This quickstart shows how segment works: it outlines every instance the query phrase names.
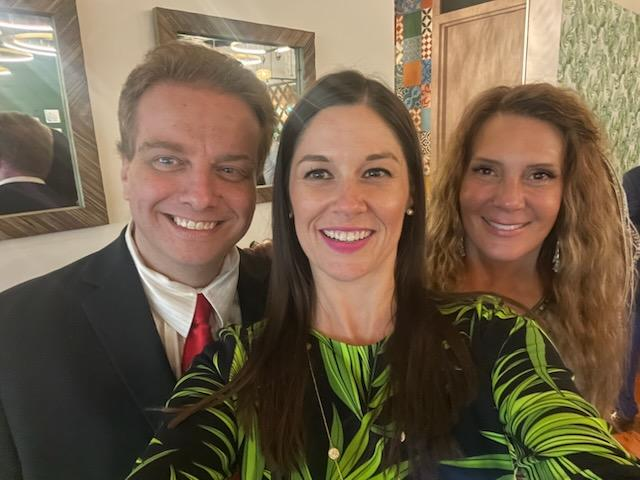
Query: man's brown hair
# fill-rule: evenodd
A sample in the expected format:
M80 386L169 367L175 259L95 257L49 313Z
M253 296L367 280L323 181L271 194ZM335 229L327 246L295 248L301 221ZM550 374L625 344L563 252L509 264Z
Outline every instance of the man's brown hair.
M244 68L240 62L208 47L182 41L174 41L156 47L147 53L143 62L134 68L125 82L120 95L118 115L120 132L120 140L118 148L123 158L130 160L134 157L137 131L136 118L137 107L142 96L151 87L164 82L175 82L207 87L238 97L248 105L256 116L262 132L258 153L258 173L262 171L262 167L271 144L275 119L272 103L265 84L258 79L252 72Z
M36 119L26 114L18 112L1 112L0 117L0 162L6 166L8 171L15 172L14 176L21 175L27 175L45 179L51 168L53 157L53 138L50 130Z

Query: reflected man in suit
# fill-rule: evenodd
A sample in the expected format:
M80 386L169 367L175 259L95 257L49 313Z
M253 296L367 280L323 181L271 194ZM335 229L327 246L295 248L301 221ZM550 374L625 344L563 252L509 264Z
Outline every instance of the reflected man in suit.
M64 198L46 184L45 179L51 169L53 158L53 139L51 131L37 120L28 115L17 112L0 112L0 215L46 210L61 207L67 204Z
M269 260L234 247L250 226L256 199L255 180L271 144L274 119L271 103L264 84L234 60L206 47L176 42L155 48L131 73L122 88L119 105L121 172L124 195L130 206L132 220L117 240L103 249L61 269L0 294L0 477L4 480L76 479L105 480L124 478L150 438L160 419L158 408L163 406L176 381L191 360L193 332L202 333L202 323L191 321L201 304L212 305L205 315L204 331L212 336L219 327L231 323L251 323L262 317L268 280Z

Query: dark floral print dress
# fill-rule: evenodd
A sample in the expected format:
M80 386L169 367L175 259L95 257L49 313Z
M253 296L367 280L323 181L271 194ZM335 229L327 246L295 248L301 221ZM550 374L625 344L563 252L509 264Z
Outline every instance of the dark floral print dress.
M577 479L603 480L640 478L640 466L613 438L605 421L598 417L597 411L577 394L570 372L565 368L552 344L534 321L513 312L496 297L481 296L473 301L454 301L439 306L468 338L477 369L479 385L476 398L463 412L453 434L463 456L439 462L438 478L447 480L482 479L530 479L534 480ZM408 461L389 467L383 460L384 449L393 429L378 418L388 394L389 369L384 360L385 340L367 346L355 346L333 340L315 331L310 334L310 356L333 445L341 452L337 466L327 455L329 444L319 407L313 403L307 407L305 463L288 477L295 480L411 479L413 475ZM224 403L198 412L174 429L161 428L131 474L130 479L223 480L238 472L243 480L274 479L261 453L256 430L244 431L236 420L233 398ZM208 347L186 376L180 379L168 406L175 407L194 403L229 382L244 364L250 339L259 329L259 324L248 331L234 325L220 331L219 340Z

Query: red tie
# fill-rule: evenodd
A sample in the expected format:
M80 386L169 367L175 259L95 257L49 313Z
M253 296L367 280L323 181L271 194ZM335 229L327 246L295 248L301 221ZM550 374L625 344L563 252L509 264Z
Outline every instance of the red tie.
M209 319L212 308L210 304L203 294L198 293L194 317L188 335L185 341L182 359L182 369L183 373L188 370L193 360L212 339L209 323Z

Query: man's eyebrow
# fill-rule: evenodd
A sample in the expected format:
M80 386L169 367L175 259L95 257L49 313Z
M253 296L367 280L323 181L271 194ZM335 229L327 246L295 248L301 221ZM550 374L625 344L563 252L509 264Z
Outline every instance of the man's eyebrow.
M186 153L186 150L184 146L178 143L168 141L156 140L144 141L138 148L138 152L155 149L163 149L182 154ZM247 154L230 154L222 154L216 157L216 161L240 161L251 160L251 157Z
M147 150L156 149L164 149L173 151L179 153L184 153L184 148L181 144L173 142L158 140L150 140L142 143L138 148L138 152L142 152Z
M217 156L216 157L216 161L220 161L224 162L229 161L233 162L234 161L250 161L253 159L247 154L222 154Z

